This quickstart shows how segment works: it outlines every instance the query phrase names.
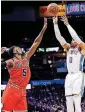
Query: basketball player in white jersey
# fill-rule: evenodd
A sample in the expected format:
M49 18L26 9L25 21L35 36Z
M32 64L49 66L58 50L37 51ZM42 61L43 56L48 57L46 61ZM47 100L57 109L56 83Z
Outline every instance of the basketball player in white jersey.
M61 20L63 21L67 28L73 39L71 43L72 44L68 44L65 39L61 36L58 26L58 19L57 17L53 17L53 21L55 34L56 38L60 43L65 50L66 48L67 54L67 67L68 73L66 77L65 84L65 92L66 100L67 108L67 112L81 112L81 98L83 94L84 90L84 80L85 76L83 72L83 67L85 52L85 43L83 42L82 41L79 37L75 31L70 25L68 22L68 20L66 16L62 17L61 17L62 19Z

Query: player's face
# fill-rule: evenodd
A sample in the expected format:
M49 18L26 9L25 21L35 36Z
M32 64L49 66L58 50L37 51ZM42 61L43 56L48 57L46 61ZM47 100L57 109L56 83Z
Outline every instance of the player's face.
M15 47L13 51L14 53L18 54L22 54L22 51L20 47Z
M71 46L75 48L75 47L79 47L78 43L76 41L72 40L71 45Z

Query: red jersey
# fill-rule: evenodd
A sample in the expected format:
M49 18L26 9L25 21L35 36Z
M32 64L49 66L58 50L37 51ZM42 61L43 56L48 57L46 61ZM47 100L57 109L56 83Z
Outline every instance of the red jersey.
M9 75L10 73L10 78L8 83L15 85L17 85L17 86L22 88L26 88L26 87L30 80L31 74L29 66L29 62L26 58L24 59L18 60L14 60L14 65L12 69L8 69Z

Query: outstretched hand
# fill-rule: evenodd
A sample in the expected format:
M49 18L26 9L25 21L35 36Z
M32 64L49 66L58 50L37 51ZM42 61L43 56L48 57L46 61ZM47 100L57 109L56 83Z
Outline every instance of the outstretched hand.
M62 20L66 26L67 25L69 24L68 21L68 20L66 16L62 16L61 18L61 22Z

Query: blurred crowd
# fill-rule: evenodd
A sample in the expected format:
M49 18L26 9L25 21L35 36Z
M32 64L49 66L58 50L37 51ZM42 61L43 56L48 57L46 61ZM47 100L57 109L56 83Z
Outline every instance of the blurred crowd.
M63 85L59 85L59 84L57 85L47 85L41 86L43 85L39 86L35 86L31 88L33 89L29 90L27 90L27 98L30 112L67 112L66 107L66 102L65 98L64 89ZM82 112L85 112L85 93L82 98Z

